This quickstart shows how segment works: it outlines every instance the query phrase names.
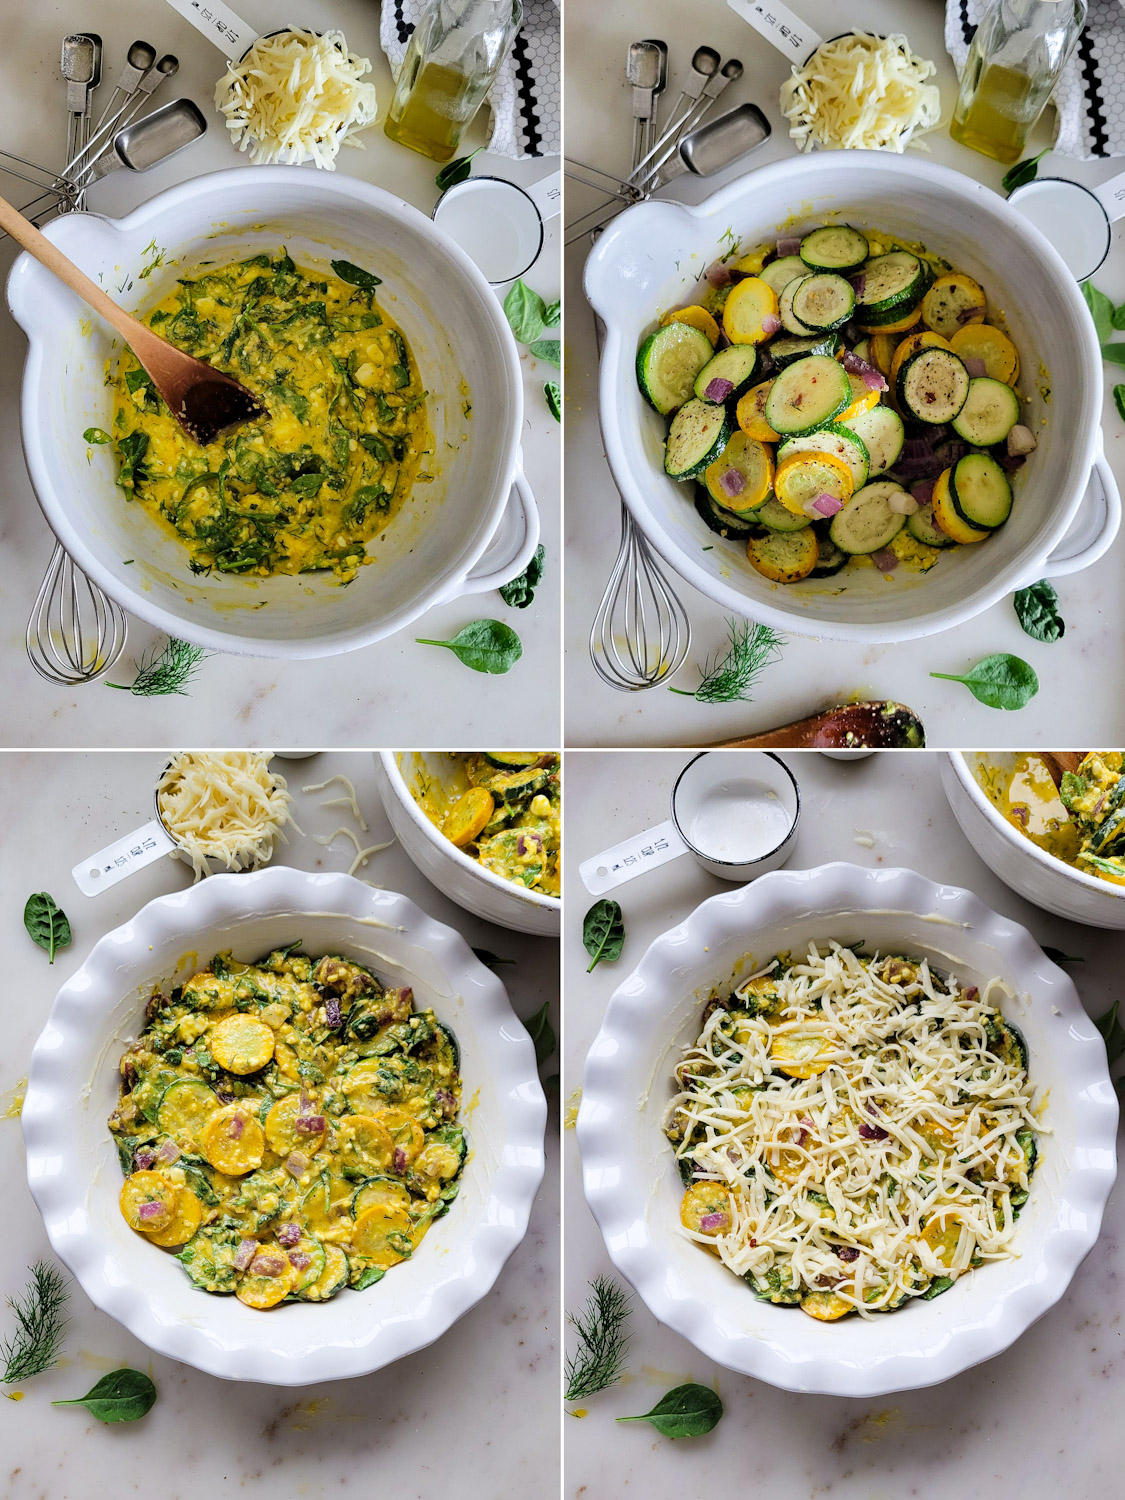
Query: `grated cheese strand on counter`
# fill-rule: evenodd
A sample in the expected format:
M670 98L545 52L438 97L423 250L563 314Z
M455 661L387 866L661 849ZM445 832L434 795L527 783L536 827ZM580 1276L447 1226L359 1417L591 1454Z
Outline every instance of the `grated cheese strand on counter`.
M342 144L361 146L354 134L374 124L378 104L373 83L360 81L373 69L370 61L349 51L344 35L337 29L318 34L295 26L274 36L260 37L240 61L232 63L215 89L215 104L224 117L233 143L256 164L278 162L297 164L312 160L319 167L332 171Z
M681 1089L670 1104L665 1126L680 1159L694 1164L694 1180L719 1184L729 1193L729 1206L690 1238L717 1251L724 1263L763 1295L829 1290L864 1316L926 1293L937 1278L955 1278L979 1263L1011 1258L1015 1207L1026 1197L1030 1163L1016 1132L1044 1132L1032 1109L1032 1089L1025 1068L993 1053L998 997L1012 995L1001 979L991 980L982 993L932 973L926 962L866 959L834 943L825 954L812 945L806 959L774 977L768 969L740 987L729 1003L751 1009L762 986L777 996L767 1017L714 1009L676 1072ZM824 1068L807 1078L783 1076L777 1054L801 1057L799 1037ZM931 1241L952 1229L939 1257Z
M179 752L172 759L157 785L158 806L166 828L192 862L196 878L212 873L211 861L233 871L255 868L271 860L277 839L287 842L281 829L286 822L294 825L291 814L292 799L284 779L268 769L272 752L232 751L215 753Z
M337 773L321 783L303 786L301 790L306 794L325 790L335 782L341 783L345 790L344 795L333 799L325 800L321 805L326 808L341 806L348 807L362 831L368 832L368 825L359 808L353 783L347 776Z
M900 34L883 37L865 33L851 33L822 44L802 67L795 66L781 89L781 110L790 123L790 136L804 152L815 146L887 150L901 154L915 136L938 125L942 111L939 88L924 81L937 73L933 62L914 55L905 36Z

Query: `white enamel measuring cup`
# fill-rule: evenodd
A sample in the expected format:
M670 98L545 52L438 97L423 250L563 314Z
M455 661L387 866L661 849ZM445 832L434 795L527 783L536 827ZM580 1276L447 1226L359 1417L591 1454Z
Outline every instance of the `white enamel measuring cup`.
M801 798L797 781L783 761L771 752L732 750L699 753L683 768L673 787L669 820L634 836L582 862L579 874L589 893L599 895L689 852L706 871L731 882L745 882L784 864L792 852L800 815Z
M1078 281L1085 281L1096 273L1109 253L1112 237L1112 224L1125 216L1125 172L1096 187L1090 188L1068 179L1049 177L1037 178L1012 192L1007 201L1035 226L1058 252Z

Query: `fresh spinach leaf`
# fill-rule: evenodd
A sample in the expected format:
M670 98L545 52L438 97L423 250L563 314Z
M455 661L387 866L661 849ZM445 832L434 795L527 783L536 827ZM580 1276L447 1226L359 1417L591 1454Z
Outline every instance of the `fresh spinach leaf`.
M481 948L473 948L473 952L480 962L491 968L495 968L501 965L514 965L514 960L499 957L488 950Z
M68 919L48 892L36 892L26 900L23 917L25 928L36 944L48 952L49 962L53 964L56 951L71 945L72 935Z
M1023 160L1017 163L1006 172L1002 179L1002 186L1005 192L1010 194L1016 189L1035 179L1038 168L1038 163L1050 148L1046 148L1033 158Z
M348 284L356 286L372 293L382 283L380 278L346 260L331 260L331 269L338 278Z
M454 159L441 168L436 175L435 182L439 190L443 192L460 182L465 180L471 175L471 165L474 158L484 147L479 147L468 155Z
M1115 1000L1110 1009L1094 1023L1105 1043L1107 1054L1107 1064L1111 1069L1125 1053L1125 1030L1119 1018L1119 1000Z
M626 937L621 906L614 900L603 898L595 903L586 913L583 923L583 942L591 961L586 972L591 972L601 961L614 962L620 957Z
M83 431L83 439L88 444L101 445L110 444L112 440L111 436L103 430L97 427L89 427Z
M1049 945L1041 945L1045 955L1057 964L1080 962L1085 962L1084 958L1077 956L1069 955L1058 949Z
M677 1387L667 1393L650 1412L638 1416L616 1418L620 1422L648 1421L663 1435L673 1439L704 1435L712 1431L723 1415L723 1406L718 1394L708 1387L691 1382Z
M52 1405L83 1405L99 1420L108 1423L134 1421L142 1417L151 1409L157 1398L157 1391L151 1379L142 1372L126 1367L103 1376L84 1397L53 1401Z
M545 549L541 543L526 569L518 576L500 587L498 591L506 604L515 608L526 608L533 602L535 588L539 585L543 576Z
M557 367L561 367L561 346L558 340L538 340L531 343L529 347L533 356Z
M524 1023L534 1045L536 1065L539 1066L555 1052L557 1044L557 1038L549 1020L549 1001L532 1017Z
M392 461L391 452L383 438L377 434L359 434L358 440L362 447L372 454L379 463L388 463Z
M1113 387L1113 398L1119 415L1125 420L1125 384L1118 384Z
M544 326L549 329L554 328L559 324L561 316L561 302L557 300L546 306L544 314Z
M493 674L505 674L522 657L522 644L518 635L510 626L492 618L470 622L449 641L416 638L417 643L449 648L463 664L478 672Z
M143 458L149 445L149 434L136 431L118 440L117 449L120 465L116 485L129 492L133 492L137 483L144 479Z
M542 298L518 278L513 284L505 298L503 308L513 333L520 342L530 345L541 337L547 326L545 319L546 306Z
M561 386L556 382L552 381L544 384L544 393L548 408L557 422L561 422Z
M1013 601L1016 614L1024 631L1034 639L1047 643L1052 643L1062 638L1065 632L1065 624L1059 612L1058 592L1048 580L1041 580L1015 593Z
M937 1277L931 1284L926 1292L922 1294L922 1300L932 1300L951 1288L954 1284L954 1279L946 1277Z
M1118 341L1111 344L1103 344L1101 350L1103 359L1107 362L1125 366L1125 341Z
M1113 318L1114 308L1110 298L1093 286L1089 280L1082 284L1082 294L1091 313L1099 343L1107 345L1113 330Z
M367 1267L354 1284L354 1290L361 1291L377 1283L386 1274L384 1268L374 1267Z
M1012 710L1023 708L1039 690L1039 681L1034 669L1025 661L1011 654L995 654L982 659L965 676L931 672L931 677L963 683L978 701L990 708Z

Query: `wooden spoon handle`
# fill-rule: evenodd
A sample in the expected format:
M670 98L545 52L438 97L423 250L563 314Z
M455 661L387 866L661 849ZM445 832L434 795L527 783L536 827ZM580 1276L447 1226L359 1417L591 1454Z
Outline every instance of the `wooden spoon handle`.
M786 749L808 747L814 739L816 731L822 724L825 716L821 714L753 736L716 742L700 748L733 748Z
M128 342L132 343L140 324L122 309L89 277L70 260L15 207L0 196L0 226L35 259L72 290L98 313Z

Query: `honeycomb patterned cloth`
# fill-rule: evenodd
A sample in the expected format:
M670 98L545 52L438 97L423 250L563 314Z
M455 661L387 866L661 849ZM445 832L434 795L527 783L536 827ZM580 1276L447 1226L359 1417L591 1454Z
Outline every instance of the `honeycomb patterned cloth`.
M487 150L517 160L561 153L561 27L558 0L523 0L523 24L487 98L493 121ZM380 42L396 77L416 23L433 0L384 0L381 11Z
M1058 121L1054 150L1084 160L1125 154L1125 3L1121 0L1089 0L1087 24L1054 92ZM992 0L946 0L945 44L960 74L975 30Z

